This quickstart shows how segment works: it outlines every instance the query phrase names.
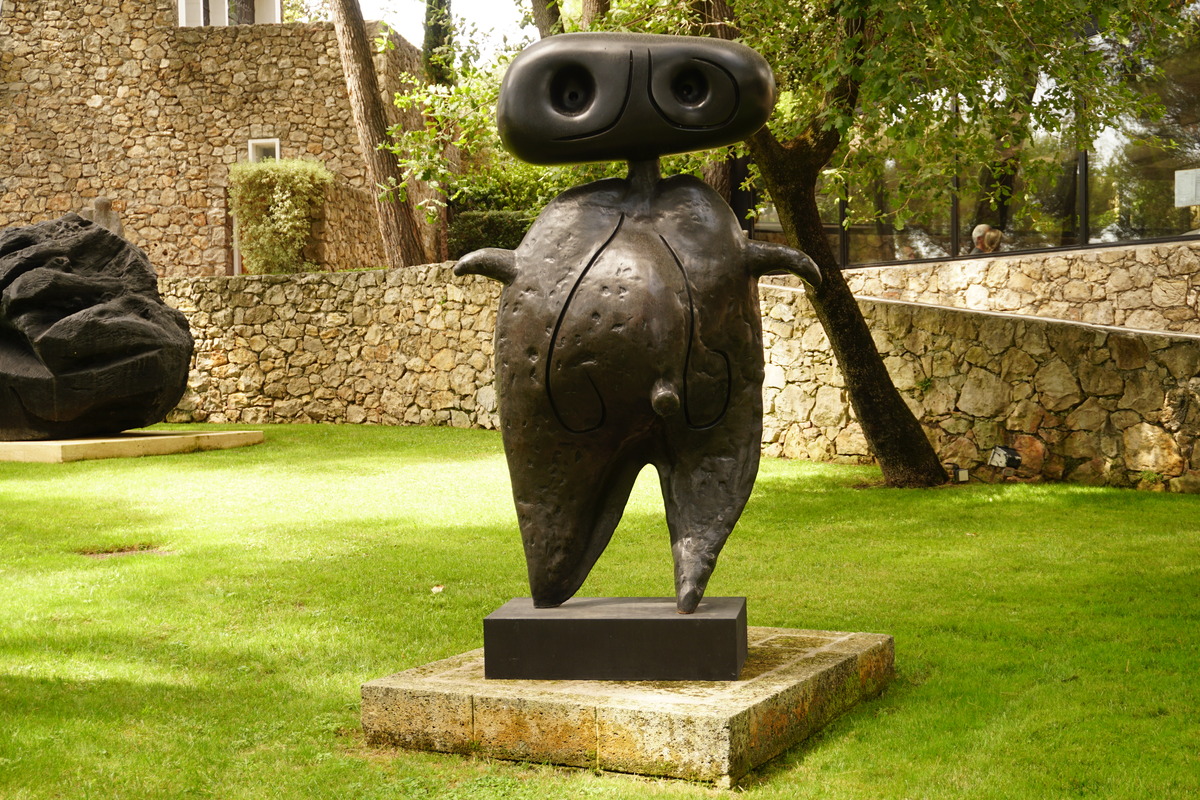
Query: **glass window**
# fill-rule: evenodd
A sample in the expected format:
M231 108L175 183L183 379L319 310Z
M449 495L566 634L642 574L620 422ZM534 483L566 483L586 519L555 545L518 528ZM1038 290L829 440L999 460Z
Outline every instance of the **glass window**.
M1146 87L1147 93L1156 96L1166 109L1161 119L1132 119L1105 131L1097 140L1088 184L1092 242L1116 242L1186 235L1200 229L1200 190L1196 177L1200 168L1200 40L1185 43L1160 64L1160 78ZM1147 143L1154 138L1167 144Z
M250 162L257 162L269 160L278 160L280 157L280 141L277 137L268 139L250 139L248 145L248 158Z
M1008 162L961 166L955 193L926 183L930 197L907 200L903 208L894 208L897 185L920 171L890 162L849 176L848 213L852 223L842 233L849 246L848 265L943 258L980 252L973 234L988 227L999 231L995 252L1033 250L1200 235L1200 38L1193 37L1158 65L1161 71L1141 88L1166 108L1161 118L1122 120L1101 132L1086 153L1047 134L1035 134L1023 146L1020 170ZM835 221L838 192L824 191L821 211Z
M852 221L848 229L850 264L884 261L901 261L945 258L952 255L950 196L908 197L902 210L893 206L899 184L905 177L904 171L898 164L889 161L878 175L852 187L848 204L848 213Z

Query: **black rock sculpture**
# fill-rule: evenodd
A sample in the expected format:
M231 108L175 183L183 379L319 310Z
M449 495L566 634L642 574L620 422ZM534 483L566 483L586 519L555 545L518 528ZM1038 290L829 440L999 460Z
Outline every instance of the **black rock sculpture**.
M535 606L557 606L575 594L612 536L639 470L651 463L659 471L674 559L677 609L688 614L699 604L718 556L753 490L761 446L763 357L756 278L786 269L814 283L821 278L810 258L793 249L746 239L728 205L707 185L691 176L660 177L658 156L733 143L763 126L774 102L774 80L763 58L745 46L713 39L629 34L571 34L552 37L527 48L512 64L502 86L497 118L505 145L522 159L544 164L603 159L630 160L629 176L575 187L550 202L516 250L485 249L465 256L454 271L484 275L504 283L496 330L496 373L502 431Z
M193 344L185 315L165 305L158 294L156 275L144 252L115 234L73 213L56 220L0 231L0 441L58 439L109 434L162 421L185 391Z

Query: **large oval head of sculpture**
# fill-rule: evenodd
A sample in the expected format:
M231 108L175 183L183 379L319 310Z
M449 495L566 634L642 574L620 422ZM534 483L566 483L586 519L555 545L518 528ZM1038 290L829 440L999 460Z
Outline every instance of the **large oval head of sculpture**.
M110 434L159 422L175 407L185 390L194 343L185 316L163 303L157 289L157 276L144 252L119 236L73 213L59 219L0 231L0 440L59 439Z
M775 85L770 67L756 51L738 43L716 39L638 34L600 34L578 33L549 37L527 48L513 62L504 78L497 113L498 127L505 146L518 157L533 164L559 164L609 160L642 160L736 143L750 136L765 124L775 102Z
M515 252L491 248L470 253L456 265L456 274L480 274L504 283L496 326L496 382L501 425L535 606L559 605L575 593L612 537L639 471L649 463L659 472L671 542L678 610L688 614L700 603L719 554L750 496L758 466L762 421L763 357L756 278L768 272L791 271L814 283L821 279L810 258L795 250L746 238L733 211L715 191L692 176L660 177L658 155L725 145L751 134L764 124L774 99L773 78L763 59L744 46L710 39L645 35L580 34L551 37L518 55L503 83L498 114L504 142L521 158L542 164L611 159L630 160L630 175L576 187L551 200Z

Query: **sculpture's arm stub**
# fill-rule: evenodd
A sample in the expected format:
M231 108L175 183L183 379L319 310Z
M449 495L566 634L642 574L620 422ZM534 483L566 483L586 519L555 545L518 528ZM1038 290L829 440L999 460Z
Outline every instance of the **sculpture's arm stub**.
M750 272L755 278L770 274L789 272L796 275L812 286L818 286L822 280L819 268L807 254L785 245L750 240L747 245L747 261Z
M468 254L458 261L453 270L456 277L471 274L480 275L497 281L505 285L511 284L516 276L516 268L515 251L498 248L485 248Z

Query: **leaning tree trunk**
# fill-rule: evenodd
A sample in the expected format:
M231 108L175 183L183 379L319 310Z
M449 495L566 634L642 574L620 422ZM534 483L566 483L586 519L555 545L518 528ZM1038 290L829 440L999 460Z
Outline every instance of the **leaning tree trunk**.
M692 21L690 34L728 40L734 39L740 34L733 22L733 13L726 0L689 0ZM702 167L702 179L728 203L732 205L735 189L734 160L727 150L720 150L721 160L708 162ZM739 223L743 221L739 215Z
M378 194L387 187L398 186L401 181L399 168L392 153L379 147L387 140L387 119L358 0L329 0L347 85L351 110L364 156L368 181L374 190L376 209L386 257L391 267L413 266L429 261L420 238L411 200L387 200Z
M826 160L806 146L804 140L794 141L783 147L765 129L750 140L751 149L775 205L788 240L808 254L821 268L823 283L807 293L815 312L826 333L844 379L853 410L889 485L897 487L923 487L944 484L947 476L925 432L893 384L858 305L847 284L823 230L817 203L817 180Z
M559 5L559 0L532 0L532 13L535 25L538 30L540 38L546 38L562 30L562 26Z
M610 9L610 0L582 0L580 21L584 29L590 29L592 25L595 21L604 17Z
M823 282L807 294L828 338L844 380L851 405L888 484L897 487L924 487L944 484L947 476L924 430L895 387L872 338L869 327L841 271L825 233L817 202L817 186L820 174L841 143L840 133L816 119L809 128L784 145L765 127L747 141L789 241L809 255L821 269ZM709 33L725 39L736 29L735 18L727 0L693 0ZM858 80L848 73L825 93L823 104L853 113L858 104ZM858 43L859 60L868 41L866 16L852 14L841 19L845 34Z

